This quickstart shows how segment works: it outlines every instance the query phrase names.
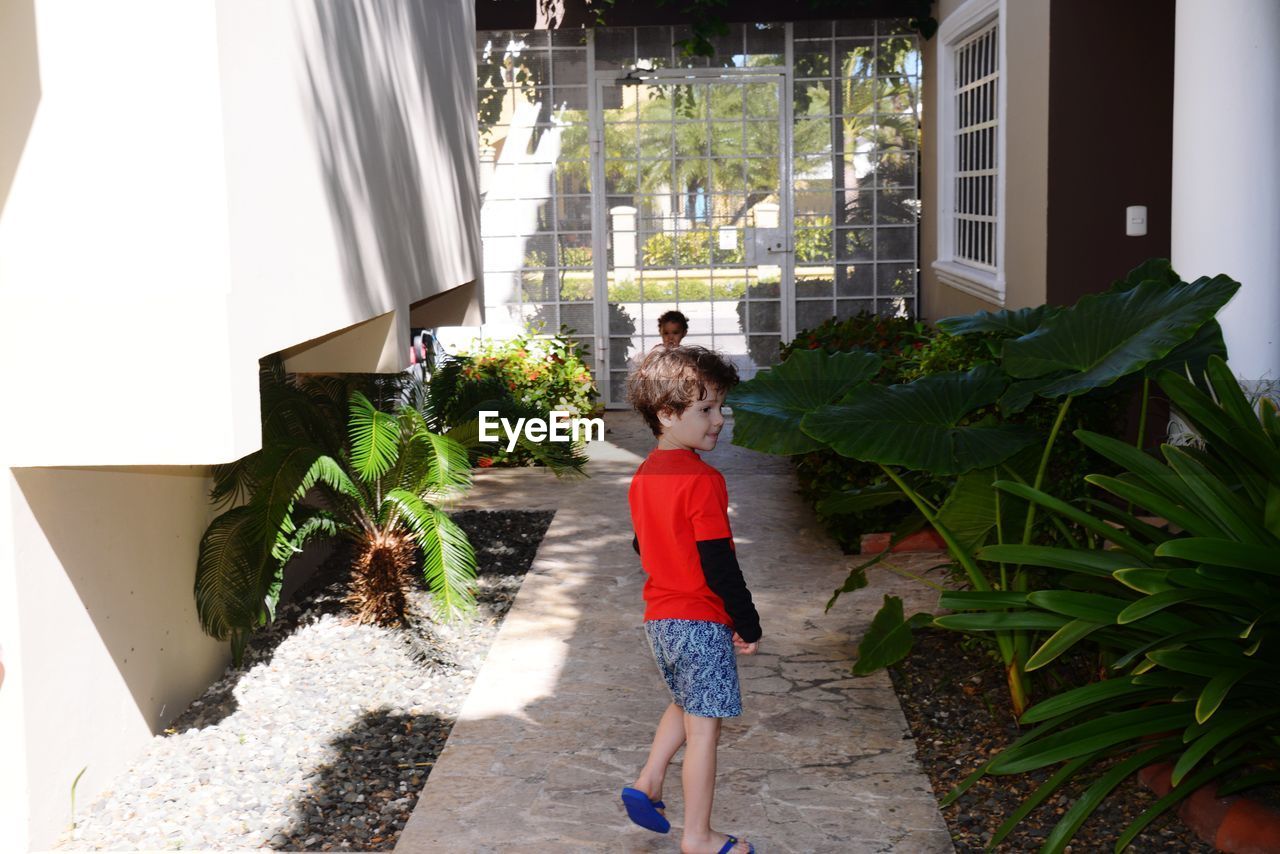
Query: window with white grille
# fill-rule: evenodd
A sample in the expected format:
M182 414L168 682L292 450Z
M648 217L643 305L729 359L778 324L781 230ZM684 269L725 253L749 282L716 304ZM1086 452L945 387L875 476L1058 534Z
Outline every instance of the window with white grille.
M994 272L997 264L996 235L998 217L996 185L999 166L996 142L999 124L998 101L999 74L997 24L993 22L955 47L954 55L954 91L955 129L952 144L956 167L953 180L954 204L953 259Z
M938 34L940 46L935 81L938 98L937 126L939 130L937 152L939 202L936 209L938 228L937 258L932 265L941 282L1001 305L1005 299L1003 206L1004 202L1004 94L1001 78L1004 34L1000 23L1003 0L967 0L942 23Z

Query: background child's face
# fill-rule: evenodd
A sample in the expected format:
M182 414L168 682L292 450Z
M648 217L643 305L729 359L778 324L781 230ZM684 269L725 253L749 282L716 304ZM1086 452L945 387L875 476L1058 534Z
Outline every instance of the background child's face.
M680 449L709 451L714 449L725 420L722 411L726 392L719 389L708 389L707 397L694 402L678 415L665 410L659 412L658 416L663 429L659 439L659 448L670 450Z
M661 325L660 330L663 345L667 347L678 347L686 333L686 331L682 325L674 321L669 321Z

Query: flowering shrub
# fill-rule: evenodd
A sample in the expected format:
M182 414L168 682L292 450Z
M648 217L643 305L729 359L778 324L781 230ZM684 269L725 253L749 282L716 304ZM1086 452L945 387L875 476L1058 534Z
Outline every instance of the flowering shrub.
M884 367L876 380L887 383L898 382L909 365L918 360L918 354L930 345L937 333L924 323L901 317L886 317L863 311L856 316L841 320L831 319L812 329L800 331L792 342L781 347L781 357L784 361L792 351L799 349L822 349L830 353L861 350L878 353L884 360Z
M472 383L501 382L517 402L545 414L554 411L568 412L571 417L588 417L597 412L599 394L585 362L578 343L561 335L540 336L528 332L509 340L489 340L481 342L457 358L462 361L461 378ZM497 450L478 461L478 465L526 465L534 462L528 452L518 447L513 451Z

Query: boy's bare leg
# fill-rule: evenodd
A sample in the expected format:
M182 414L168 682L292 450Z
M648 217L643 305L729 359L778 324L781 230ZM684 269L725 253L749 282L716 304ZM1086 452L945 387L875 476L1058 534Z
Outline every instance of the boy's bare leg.
M716 775L717 749L721 726L721 719L684 714L686 745L682 775L685 812L681 849L684 854L716 854L726 842L726 835L712 830L710 824ZM747 843L739 842L731 851L735 854L746 854L749 849Z
M672 702L663 714L656 731L647 761L633 787L643 792L653 800L661 800L663 788L668 767L674 756L685 742L684 714L682 709Z

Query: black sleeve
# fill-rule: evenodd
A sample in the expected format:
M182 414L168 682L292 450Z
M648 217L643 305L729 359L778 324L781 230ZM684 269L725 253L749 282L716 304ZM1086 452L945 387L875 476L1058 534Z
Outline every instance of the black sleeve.
M758 614L754 606L729 538L700 541L696 543L703 571L710 589L723 600L727 612L739 636L748 643L758 641L762 635Z
M633 540L632 544L633 548L638 555L640 554L640 550L638 540L638 536L633 535Z

